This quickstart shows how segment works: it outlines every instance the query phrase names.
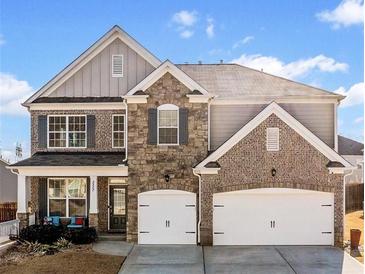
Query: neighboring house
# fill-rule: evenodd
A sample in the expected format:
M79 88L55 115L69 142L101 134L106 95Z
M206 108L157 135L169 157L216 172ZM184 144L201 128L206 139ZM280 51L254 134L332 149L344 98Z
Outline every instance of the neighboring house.
M346 174L351 174L345 177L345 184L352 183L364 183L363 177L364 157L363 155L364 151L364 144L348 138L338 135L338 150L339 154L343 156L347 161L357 168L351 171L347 171Z
M18 216L22 226L28 225L28 213L35 213L38 221L48 215L56 215L66 218L77 215L88 215L90 226L96 227L99 232L125 232L128 241L148 244L281 245L343 245L343 171L352 169L351 164L338 154L337 121L337 108L343 96L234 64L174 64L168 60L162 62L116 25L80 56L32 96L24 103L31 115L31 157L12 165L11 169L18 173ZM32 193L27 193L26 188L30 184Z
M0 204L2 203L15 202L17 201L17 175L12 173L10 169L5 168L10 164L8 162L1 158L0 159Z

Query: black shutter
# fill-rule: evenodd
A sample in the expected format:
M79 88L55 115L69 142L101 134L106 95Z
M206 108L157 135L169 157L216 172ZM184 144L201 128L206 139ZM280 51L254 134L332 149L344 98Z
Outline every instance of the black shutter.
M95 115L87 115L87 147L90 148L94 148L95 146Z
M43 222L43 218L47 216L47 201L48 197L47 190L47 178L39 178L38 187L38 214L39 222L41 223Z
M90 184L91 186L90 181L90 177L88 177L87 180L87 216L86 216L88 219L90 204Z
M180 108L179 111L179 143L182 144L188 144L188 109L186 108Z
M157 144L157 109L151 109L153 108L149 109L148 110L148 144L155 145Z
M47 116L45 115L41 115L39 116L38 117L38 147L41 148L47 148Z

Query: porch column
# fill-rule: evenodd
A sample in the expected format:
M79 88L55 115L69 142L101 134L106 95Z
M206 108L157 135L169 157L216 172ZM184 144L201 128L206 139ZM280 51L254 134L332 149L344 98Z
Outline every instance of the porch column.
M26 176L18 174L17 177L17 219L20 220L19 227L21 229L29 225L29 217L27 207L27 193Z
M90 176L90 199L89 218L89 226L98 228L98 195L97 176Z

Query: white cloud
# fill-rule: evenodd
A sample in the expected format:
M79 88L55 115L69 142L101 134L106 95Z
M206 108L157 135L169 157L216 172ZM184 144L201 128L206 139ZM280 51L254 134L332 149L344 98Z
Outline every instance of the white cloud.
M182 10L182 11L175 13L172 18L173 22L177 23L179 25L187 27L191 27L192 26L196 23L197 19L197 13L196 11L192 11Z
M0 35L0 46L5 44L6 42L3 35L1 33Z
M355 125L356 124L361 123L363 123L364 119L364 117L362 116L359 117L354 120Z
M215 34L214 29L214 22L213 18L210 18L210 16L207 20L206 35L207 33L208 38L213 38Z
M185 30L181 32L180 31L180 36L185 39L190 38L194 33L193 31L189 30Z
M25 108L21 106L21 103L25 101L33 92L33 88L29 85L27 81L18 80L14 75L3 73L0 72L0 114L19 115L24 115L28 113Z
M240 40L235 43L234 42L233 49L235 49L252 41L253 39L254 41L254 36L248 36L244 37L244 38Z
M186 39L192 37L194 33L193 28L196 23L198 19L198 14L197 12L193 10L194 11L181 10L173 15L172 17L172 21L176 26L176 31L179 32L181 38L182 38Z
M333 10L325 10L321 12L316 14L318 19L323 22L327 22L332 24L333 28L337 29L341 27L341 26L346 27L353 25L362 24L364 21L364 9L363 0L344 0Z
M362 82L352 85L347 91L344 87L340 87L336 90L333 92L346 96L346 98L345 99L341 101L340 107L348 107L356 105L359 105L364 103L364 97L365 83Z
M264 56L260 54L249 55L243 54L238 58L231 61L231 63L235 63L250 67L259 70L263 69L263 71L269 73L287 78L294 79L305 76L312 71L316 69L323 72L336 72L338 71L345 72L348 70L348 66L346 63L342 63L338 62L332 58L321 55L305 59L300 59L294 62L286 63L275 57L269 56Z

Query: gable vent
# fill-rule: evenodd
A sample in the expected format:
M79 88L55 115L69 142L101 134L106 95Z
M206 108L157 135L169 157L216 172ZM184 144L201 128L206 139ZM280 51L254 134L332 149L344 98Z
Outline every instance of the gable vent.
M112 55L112 77L123 77L123 55Z
M267 128L266 133L266 145L267 151L279 151L279 128Z

